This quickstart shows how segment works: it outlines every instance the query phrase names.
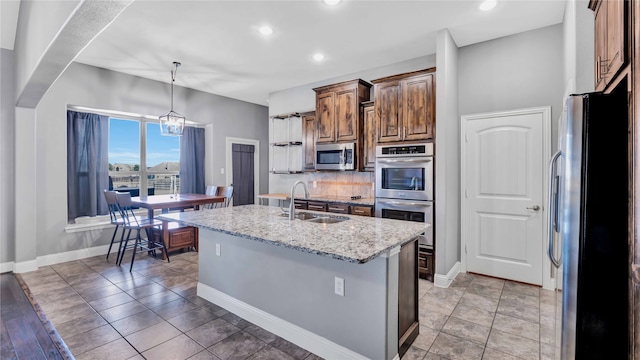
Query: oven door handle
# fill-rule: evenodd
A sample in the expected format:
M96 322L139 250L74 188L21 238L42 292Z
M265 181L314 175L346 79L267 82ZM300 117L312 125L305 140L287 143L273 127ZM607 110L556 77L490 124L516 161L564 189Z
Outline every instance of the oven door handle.
M427 207L432 206L432 203L428 202L423 203L409 202L391 201L378 199L377 202L381 204L390 205L402 206L419 207Z
M432 161L432 157L429 157L425 158L419 158L399 159L390 159L378 158L377 161L383 163L387 163L408 162L428 162Z

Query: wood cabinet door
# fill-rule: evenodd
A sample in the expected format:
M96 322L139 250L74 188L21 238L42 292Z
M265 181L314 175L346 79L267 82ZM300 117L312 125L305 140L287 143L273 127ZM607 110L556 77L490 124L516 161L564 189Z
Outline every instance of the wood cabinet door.
M376 125L377 141L379 143L402 141L402 110L401 101L402 91L399 81L390 81L384 83L376 84L374 88Z
M334 96L335 92L328 92L318 93L316 97L316 143L327 143L334 142L336 138L336 134L334 126L335 124L334 103L335 101Z
M363 117L364 121L363 128L363 148L362 165L360 169L362 171L375 171L376 145L376 130L374 104L371 104L363 107Z
M606 29L607 29L606 41L607 47L606 51L607 55L606 69L608 82L614 78L616 74L620 71L626 62L625 45L625 8L627 5L627 1L613 0L605 1L606 5L607 21Z
M595 54L595 91L603 91L607 83L606 76L607 44L606 40L607 34L607 1L601 1L595 15L595 46L594 50Z
M336 141L356 141L358 137L358 126L359 106L357 90L355 87L351 89L339 90L335 92L335 117L337 133L336 136Z
M408 141L433 139L433 128L435 115L434 106L433 74L428 74L412 78L402 81L402 101L403 123L404 128L402 130L403 136L403 140Z
M308 115L302 117L302 125L303 129L302 134L303 170L315 170L315 115Z

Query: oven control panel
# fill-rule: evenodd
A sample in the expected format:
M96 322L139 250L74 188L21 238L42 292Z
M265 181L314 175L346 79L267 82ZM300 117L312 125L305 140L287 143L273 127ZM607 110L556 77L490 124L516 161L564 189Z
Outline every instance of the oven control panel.
M419 144L413 144L391 145L381 145L377 147L376 152L377 157L387 157L410 156L433 156L434 150L433 143L423 143Z

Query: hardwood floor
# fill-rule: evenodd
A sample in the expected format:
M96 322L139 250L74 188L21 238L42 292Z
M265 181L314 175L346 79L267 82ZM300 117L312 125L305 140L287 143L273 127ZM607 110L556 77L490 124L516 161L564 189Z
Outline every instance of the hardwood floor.
M74 359L55 329L48 320L37 304L34 309L29 289L21 287L21 275L4 274L0 276L0 302L1 306L0 327L0 359Z

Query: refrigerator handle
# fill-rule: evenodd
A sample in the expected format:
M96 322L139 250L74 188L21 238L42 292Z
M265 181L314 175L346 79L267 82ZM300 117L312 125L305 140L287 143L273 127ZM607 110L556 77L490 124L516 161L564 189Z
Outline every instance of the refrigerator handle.
M548 208L549 210L547 215L548 233L548 255L551 261L556 268L560 267L560 259L556 259L554 255L554 235L553 237L554 228L559 233L558 215L558 202L559 198L558 196L560 187L559 178L556 174L556 162L563 153L559 151L553 155L549 165L549 183L550 185L548 193Z

